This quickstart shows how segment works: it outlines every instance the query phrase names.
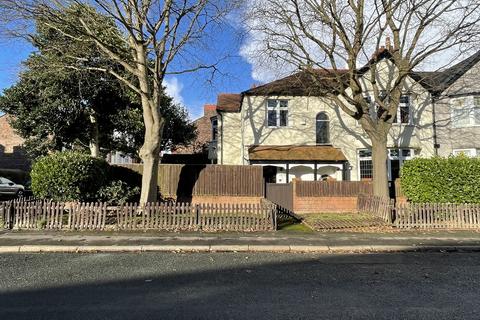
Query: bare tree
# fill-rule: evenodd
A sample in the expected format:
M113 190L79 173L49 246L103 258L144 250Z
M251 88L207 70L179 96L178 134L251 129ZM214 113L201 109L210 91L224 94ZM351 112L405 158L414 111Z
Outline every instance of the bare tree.
M110 73L140 96L145 126L145 138L139 154L143 162L143 173L141 203L156 201L157 193L157 180L161 138L165 120L159 108L163 93L162 83L167 74L179 74L206 69L216 70L217 62L206 64L196 59L195 46L200 45L209 29L218 24L233 5L227 1L203 0L29 0L23 1L1 0L4 11L20 14L23 18L40 19L47 23L72 41L93 41L100 50L114 63L122 66L124 72L119 72L107 66L88 66L89 69ZM96 31L99 20L94 18L96 11L110 18L115 25L110 34L106 32L100 34ZM66 21L61 13L73 7L80 12L76 21ZM121 33L122 45L111 40L118 37L118 29Z
M477 0L280 0L251 0L246 11L247 25L257 41L256 49L251 53L273 63L279 62L305 70L314 81L328 79L329 86L317 85L325 90L323 95L331 100L334 107L342 109L343 113L356 119L371 141L373 166L374 194L388 196L387 175L387 137L395 117L407 79L413 70L444 52L459 53L475 45L478 51L480 4ZM388 58L394 67L388 74L387 79L380 77L378 69L383 58ZM371 97L372 103L365 96Z

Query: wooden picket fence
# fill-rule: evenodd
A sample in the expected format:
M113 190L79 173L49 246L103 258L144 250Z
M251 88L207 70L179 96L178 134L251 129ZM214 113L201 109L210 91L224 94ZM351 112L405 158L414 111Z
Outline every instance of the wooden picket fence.
M392 210L394 206L394 201L393 199L376 196L370 195L360 194L357 199L357 208L358 212L363 213L369 213L375 216L380 218L388 223L392 223L393 219L392 214Z
M395 217L394 225L399 228L441 229L480 229L480 204L448 204L426 203L420 204L404 203L398 204L395 208Z
M136 204L127 204L120 206L108 206L104 203L60 203L36 201L12 201L0 203L4 228L11 229L41 229L64 230L105 230L109 229L120 230L193 230L216 231L264 231L276 229L276 218L277 206L268 204L201 204L179 203L149 203L143 206Z

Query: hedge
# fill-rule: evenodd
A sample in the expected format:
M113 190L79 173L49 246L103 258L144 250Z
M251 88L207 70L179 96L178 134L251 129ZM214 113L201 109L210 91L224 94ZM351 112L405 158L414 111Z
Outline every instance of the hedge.
M32 168L31 175L32 191L37 198L49 199L56 201L92 201L96 200L99 190L108 183L108 163L102 159L94 158L84 153L72 151L58 152L41 158L36 161Z
M480 158L470 158L462 155L445 158L437 157L427 159L423 158L418 158L406 161L401 171L401 187L406 197L411 201L415 203L480 203Z

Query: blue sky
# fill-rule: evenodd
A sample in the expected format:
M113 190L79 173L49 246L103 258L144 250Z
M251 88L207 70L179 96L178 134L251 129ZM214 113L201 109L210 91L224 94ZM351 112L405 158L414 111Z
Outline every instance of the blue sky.
M216 51L218 57L222 56L224 52L228 52L229 58L221 62L219 66L221 72L216 74L211 82L208 81L211 75L210 72L201 72L179 75L172 77L167 77L166 83L169 87L169 92L189 110L192 120L202 115L203 111L203 105L209 103L216 103L216 98L218 93L227 92L240 92L246 90L255 82L251 76L252 72L251 65L242 58L239 54L240 42L235 34L234 28L224 30L224 32L217 34L214 40L218 45L211 49ZM18 74L22 67L21 62L26 59L33 49L28 43L18 40L2 40L0 43L0 88L2 91L15 83L18 78Z

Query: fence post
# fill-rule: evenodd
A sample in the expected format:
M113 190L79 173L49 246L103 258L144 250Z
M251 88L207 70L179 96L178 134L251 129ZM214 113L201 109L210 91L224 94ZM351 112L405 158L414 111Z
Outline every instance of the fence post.
M200 204L195 204L195 217L196 221L195 223L198 229L201 230L202 228L201 224L199 223L201 222L200 219L200 213L201 209L200 208Z

